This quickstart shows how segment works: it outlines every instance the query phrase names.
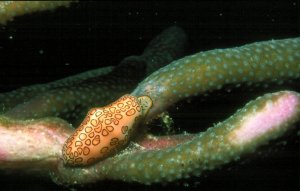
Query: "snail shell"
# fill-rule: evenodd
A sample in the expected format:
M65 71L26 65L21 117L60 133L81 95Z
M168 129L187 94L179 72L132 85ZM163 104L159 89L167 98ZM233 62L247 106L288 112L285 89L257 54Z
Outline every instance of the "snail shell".
M126 146L130 139L134 129L152 106L152 100L147 96L136 97L131 95L124 95L116 101L106 106L98 108L92 108L88 113L86 117L73 135L68 138L63 147L63 156L64 164L70 166L83 166L92 164L115 153L125 146Z

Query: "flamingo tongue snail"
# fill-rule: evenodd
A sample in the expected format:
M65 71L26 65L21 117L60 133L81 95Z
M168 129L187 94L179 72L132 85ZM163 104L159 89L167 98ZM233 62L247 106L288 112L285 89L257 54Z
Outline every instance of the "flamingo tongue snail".
M136 97L131 95L124 95L116 101L106 106L98 108L92 108L88 113L86 117L76 131L66 141L63 148L63 156L64 164L68 166L81 166L90 165L115 153L127 144L136 127L146 115L152 105L151 97L145 96Z

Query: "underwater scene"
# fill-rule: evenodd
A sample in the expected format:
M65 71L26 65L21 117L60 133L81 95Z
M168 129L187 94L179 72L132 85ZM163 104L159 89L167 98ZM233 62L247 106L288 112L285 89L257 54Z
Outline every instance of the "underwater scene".
M220 1L0 1L0 176L1 190L76 190L80 191L113 190L228 190L232 191L249 190L300 191L299 139L300 135L300 5L299 0L287 1Z

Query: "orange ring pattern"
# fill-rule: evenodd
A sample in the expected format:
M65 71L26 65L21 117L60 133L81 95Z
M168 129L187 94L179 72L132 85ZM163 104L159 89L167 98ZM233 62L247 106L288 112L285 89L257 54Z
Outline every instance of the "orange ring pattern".
M115 153L127 144L133 130L133 128L138 122L143 113L139 100L134 96L128 95L124 95L116 101L104 107L96 108L91 109L79 127L71 137L65 142L63 149L63 158L65 165L74 166L79 166L90 165Z

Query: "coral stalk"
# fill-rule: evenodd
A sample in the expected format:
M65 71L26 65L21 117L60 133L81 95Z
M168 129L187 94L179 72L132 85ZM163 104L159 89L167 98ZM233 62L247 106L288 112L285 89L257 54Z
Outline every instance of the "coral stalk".
M207 170L211 170L237 159L246 154L254 151L259 147L280 136L289 129L291 129L294 123L300 119L300 96L297 92L283 91L264 95L249 103L228 119L208 129L206 132L200 133L191 140L176 146L171 146L165 149L141 150L126 151L120 154L87 168L70 168L60 165L57 172L51 174L55 182L62 184L80 184L97 181L103 179L109 179L120 180L129 182L134 181L146 184L150 184L154 182L160 182L171 181L192 175L198 175Z
M178 27L174 26L165 30L150 42L141 56L130 56L122 60L120 64L113 69L111 67L97 70L94 72L88 72L71 77L46 84L40 85L36 85L24 88L11 92L0 94L1 105L5 116L18 119L33 119L53 116L62 118L70 121L74 123L80 121L87 112L89 108L101 106L108 104L124 94L129 93L135 88L137 83L145 77L147 73L169 63L183 54L187 41L187 37L183 30ZM74 122L74 119L79 120Z
M6 24L6 22L13 20L14 17L22 15L39 11L52 10L58 7L68 7L72 1L3 1L1 2L0 3L0 24Z
M62 120L57 118L48 118L37 120L30 120L22 121L0 116L0 123L0 169L15 170L19 170L21 169L26 172L41 173L45 175L48 170L56 164L59 157L61 157L61 149L66 139L70 136L73 129L69 124Z
M150 119L155 117L169 106L183 99L203 93L221 88L226 85L233 84L239 84L243 83L249 85L257 83L269 83L267 82L281 83L288 79L294 79L300 77L300 38L293 38L295 39L274 40L254 43L235 48L219 49L202 52L179 59L153 73L141 82L131 94L136 96L145 95L150 96L153 101L153 108L149 111L148 118Z

